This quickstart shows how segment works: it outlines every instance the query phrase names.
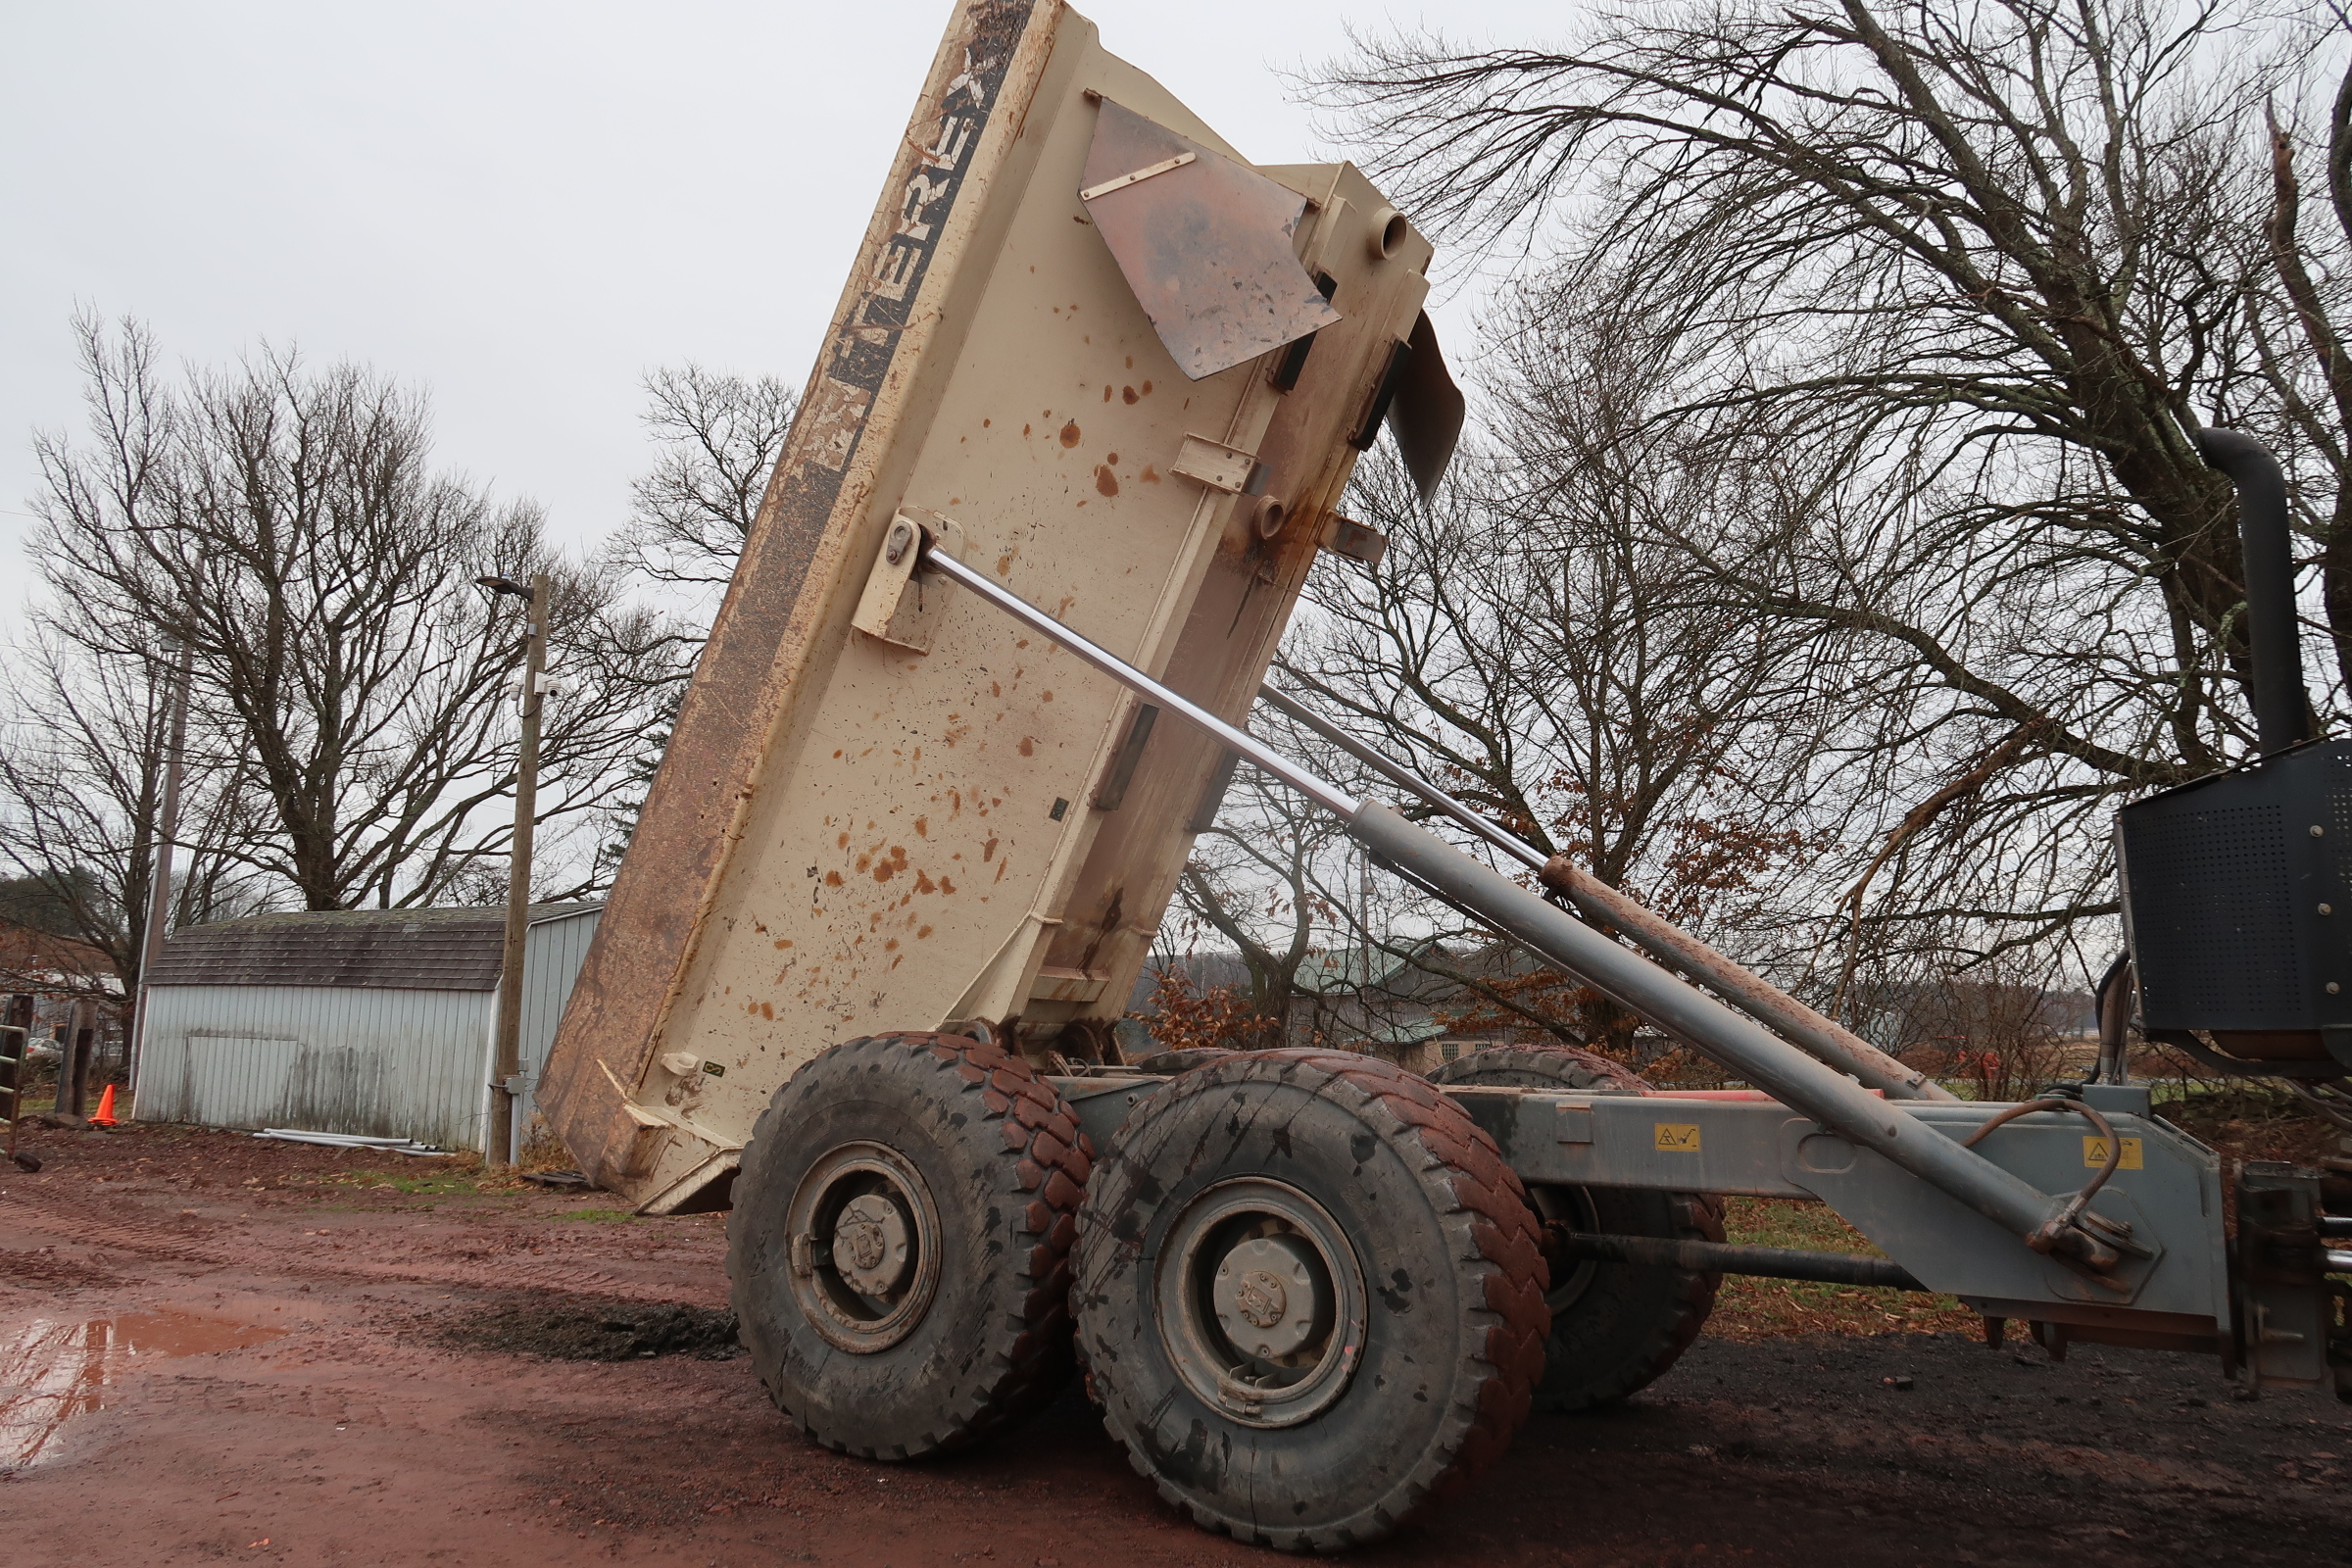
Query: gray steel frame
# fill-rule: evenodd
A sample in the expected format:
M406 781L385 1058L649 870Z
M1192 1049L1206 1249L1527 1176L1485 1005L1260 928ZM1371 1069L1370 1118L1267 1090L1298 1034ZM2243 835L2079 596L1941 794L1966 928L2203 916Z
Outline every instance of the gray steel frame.
M1681 1191L1821 1200L1852 1224L1925 1290L1958 1296L1990 1315L2097 1326L2132 1320L2148 1332L2213 1339L2227 1337L2230 1316L2220 1162L2216 1154L2161 1121L2121 1113L2108 1118L2127 1157L2091 1206L2109 1221L2128 1225L2148 1256L2126 1258L2112 1277L2092 1278L2028 1249L1992 1221L1845 1136L1764 1096L1730 1099L1676 1094L1568 1095L1535 1090L1449 1088L1446 1091L1495 1140L1514 1170L1529 1184ZM1984 1140L1983 1158L2020 1181L2054 1187L2082 1183L2104 1160L2080 1119L2039 1114L2003 1125ZM1107 1144L1134 1105L1161 1088L1164 1078L1106 1075L1054 1080L1098 1147ZM2006 1106L1958 1102L1918 1110L1925 1134L1952 1145Z

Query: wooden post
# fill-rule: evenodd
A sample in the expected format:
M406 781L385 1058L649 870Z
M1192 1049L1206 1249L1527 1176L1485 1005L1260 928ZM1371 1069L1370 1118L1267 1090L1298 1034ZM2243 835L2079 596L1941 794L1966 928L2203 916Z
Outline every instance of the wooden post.
M535 818L535 796L542 710L549 578L540 573L532 578L525 600L528 628L509 893L491 1081L490 1121L485 1142L485 1163L496 1166L513 1164L515 1155L514 1119L514 1082L520 1073L519 1031Z
M76 1004L74 1015L74 1040L72 1115L86 1118L91 1103L90 1083L98 1042L98 1010L95 1002L85 1000Z
M70 1005L65 1023L54 1036L59 1051L52 1111L58 1115L79 1115L77 1087L82 1077L83 1044L86 1032L83 1026L84 1003L75 999Z

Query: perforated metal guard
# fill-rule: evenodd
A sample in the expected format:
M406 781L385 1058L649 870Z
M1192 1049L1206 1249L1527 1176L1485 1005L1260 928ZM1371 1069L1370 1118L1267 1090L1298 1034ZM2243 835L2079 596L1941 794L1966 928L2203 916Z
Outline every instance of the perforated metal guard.
M2310 1030L2352 1021L2352 989L2327 992L2328 982L2352 985L2352 745L2322 742L2129 806L2118 816L2129 934L2140 982L2143 1017L2151 1028L2255 1031Z
M2143 1001L2151 1016L2193 1016L2207 1022L2189 1027L2290 1027L2236 1019L2274 1016L2282 1004L2299 1013L2303 985L2286 873L2281 808L2274 804L2155 818L2132 837L2130 856Z

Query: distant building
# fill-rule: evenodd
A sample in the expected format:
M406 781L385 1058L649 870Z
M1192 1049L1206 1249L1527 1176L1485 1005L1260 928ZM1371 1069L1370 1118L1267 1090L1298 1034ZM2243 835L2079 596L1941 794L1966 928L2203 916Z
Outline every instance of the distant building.
M281 913L181 929L148 975L135 1102L137 1119L242 1128L272 1126L414 1139L451 1149L483 1149L498 989L503 965L504 908L471 907ZM533 906L526 940L520 1043L525 1088L516 1107L516 1149L530 1125L531 1096L603 906L589 903Z
M45 996L73 994L120 1002L122 990L111 957L102 950L87 943L0 917L0 993Z
M54 1061L58 1052L51 1041L71 1029L77 1004L96 1004L84 1022L93 1028L96 1062L91 1082L100 1082L122 1062L123 988L110 956L95 946L34 926L0 917L0 1000L11 1004L0 1019L29 1018L31 1056ZM30 999L30 1008L21 1010L22 999Z

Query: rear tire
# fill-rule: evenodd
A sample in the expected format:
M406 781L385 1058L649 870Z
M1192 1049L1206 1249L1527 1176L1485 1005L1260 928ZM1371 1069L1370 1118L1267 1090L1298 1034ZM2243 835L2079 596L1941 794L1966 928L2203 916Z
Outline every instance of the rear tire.
M1139 1471L1200 1525L1261 1545L1324 1551L1377 1540L1457 1490L1508 1446L1543 1365L1544 1270L1533 1212L1492 1140L1426 1081L1379 1059L1338 1052L1284 1050L1245 1054L1188 1072L1137 1107L1098 1169L1080 1212L1076 1297L1081 1348L1109 1429Z
M1551 1313L1545 1371L1535 1393L1535 1408L1552 1412L1575 1411L1621 1400L1664 1374L1702 1331L1720 1284L1720 1275L1580 1259L1554 1269L1557 1279L1545 1298ZM1586 1231L1675 1240L1724 1241L1721 1201L1709 1195L1643 1190L1531 1186L1530 1199L1544 1222ZM1625 1067L1602 1056L1570 1049L1498 1047L1458 1058L1430 1074L1433 1083L1470 1087L1519 1087L1584 1094L1639 1094L1650 1085Z
M775 1093L745 1149L728 1227L730 1298L754 1365L777 1405L816 1443L863 1457L911 1460L967 1446L1033 1411L1056 1395L1072 1371L1067 1254L1092 1153L1066 1103L1016 1055L961 1036L907 1032L850 1041L811 1060Z

